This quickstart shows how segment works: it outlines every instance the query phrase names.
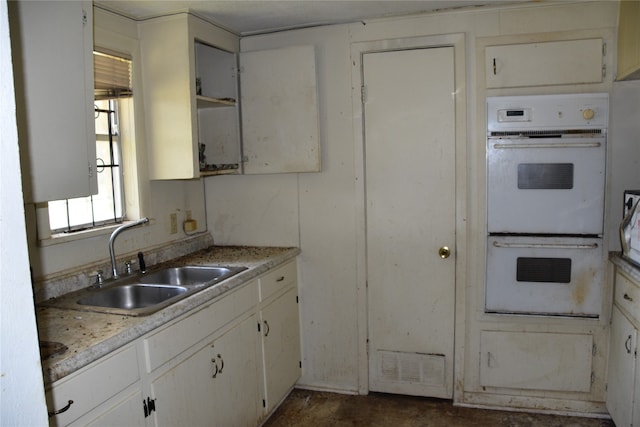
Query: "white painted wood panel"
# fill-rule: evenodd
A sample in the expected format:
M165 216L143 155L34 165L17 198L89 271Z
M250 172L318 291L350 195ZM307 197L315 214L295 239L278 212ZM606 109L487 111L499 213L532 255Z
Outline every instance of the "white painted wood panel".
M480 384L484 386L520 389L547 390L589 392L591 387L591 376L593 339L591 335L581 334L506 332L499 331L482 331L480 338Z
M279 49L242 53L240 57L241 71L241 94L244 174L300 172L317 172L321 170L317 90L315 60L315 51L313 46L299 46Z
M453 47L439 48L404 50L363 54L363 69L365 88L365 139L367 262L370 361L369 370L370 390L451 398L453 386L453 373L455 270L455 128ZM449 259L441 259L438 254L439 247L448 246L454 253Z
M602 82L603 78L602 68L603 60L603 41L599 38L591 39L536 43L518 44L487 47L485 51L485 72L487 88L501 88L569 84L594 83Z

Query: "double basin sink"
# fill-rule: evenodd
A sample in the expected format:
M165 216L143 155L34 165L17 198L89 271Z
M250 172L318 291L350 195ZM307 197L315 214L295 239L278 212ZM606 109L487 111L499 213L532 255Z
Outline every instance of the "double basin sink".
M216 285L247 269L246 267L212 266L181 266L179 267L168 267L144 274L133 275L114 280L105 281L101 287L92 287L58 298L44 302L43 305L89 311L94 311L112 314L122 314L132 316L143 316L155 312L202 290Z

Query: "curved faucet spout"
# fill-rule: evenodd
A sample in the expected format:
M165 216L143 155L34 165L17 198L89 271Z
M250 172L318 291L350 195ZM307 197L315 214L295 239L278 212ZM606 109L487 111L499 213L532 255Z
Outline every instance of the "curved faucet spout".
M109 239L109 252L111 261L112 271L112 275L113 279L118 278L118 275L114 250L114 244L117 236L123 231L130 228L143 224L150 222L146 216L136 221L124 224L116 228L112 233Z

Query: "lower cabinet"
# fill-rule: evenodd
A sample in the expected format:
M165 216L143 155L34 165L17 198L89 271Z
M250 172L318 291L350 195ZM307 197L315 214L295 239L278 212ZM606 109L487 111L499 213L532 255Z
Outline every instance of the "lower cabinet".
M52 426L75 425L110 426L161 426L255 427L265 419L287 395L300 376L300 337L297 295L297 274L295 261L290 261L225 294L211 303L179 318L53 384L47 392L47 404L52 414L50 420Z
M301 373L300 334L297 298L297 289L292 288L262 308L260 312L262 323L262 341L265 383L265 405L267 414L273 410L288 393L291 387L296 383Z
M638 348L638 331L640 327L640 283L634 283L624 275L617 273L615 277L615 292L611 323L610 344L608 368L606 404L611 416L617 427L640 425L640 377L640 360L637 356Z
M157 426L237 426L256 427L258 415L262 405L258 403L259 382L257 358L256 319L255 313L199 349L194 354L154 380L151 385L151 393L155 401L154 421Z

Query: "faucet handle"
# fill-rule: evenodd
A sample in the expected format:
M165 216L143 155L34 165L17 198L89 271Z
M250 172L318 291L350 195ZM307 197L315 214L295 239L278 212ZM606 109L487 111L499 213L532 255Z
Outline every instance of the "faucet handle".
M136 261L134 260L127 260L125 264L125 274L129 275L132 274L132 264L135 264Z
M102 286L102 285L104 282L103 270L97 270L94 274L96 275L96 279L94 283L94 286L98 287Z

